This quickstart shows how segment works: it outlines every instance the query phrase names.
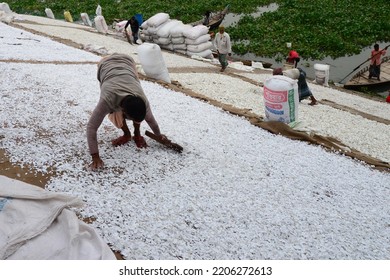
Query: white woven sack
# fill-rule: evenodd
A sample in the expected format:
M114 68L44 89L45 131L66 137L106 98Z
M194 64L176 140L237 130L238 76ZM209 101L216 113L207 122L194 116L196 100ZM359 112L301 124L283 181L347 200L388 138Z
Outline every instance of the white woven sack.
M186 38L185 41L186 44L190 44L195 45L199 44L204 43L211 40L211 38L210 34L207 33L207 34L202 35L195 39Z
M98 16L102 16L102 8L99 4L96 9L96 15Z
M204 58L209 58L211 59L213 57L212 52L210 49L205 50L200 52L192 52L187 50L187 55L192 57L193 56L198 56Z
M0 11L3 11L7 14L12 14L12 11L7 3L3 2L4 3L0 3Z
M300 73L299 69L295 68L291 69L288 69L283 71L283 75L292 79L298 79L300 75Z
M149 27L148 22L147 20L145 21L141 24L140 28L145 29Z
M118 32L122 32L127 23L127 20L122 20L124 21L121 21L115 24L115 30Z
M160 26L157 31L157 35L160 37L170 37L171 35L171 29L176 26L182 24L182 22L177 20L168 20L168 21L164 23L161 25Z
M195 26L190 29L184 31L183 34L186 38L194 39L194 40L203 35L207 34L209 30L209 29L207 26L203 25L199 25Z
M162 80L168 83L171 83L167 67L163 58L160 46L156 44L150 43L144 43L137 48L138 56L146 76L158 80Z
M55 17L51 9L49 8L45 8L45 12L47 17L53 19L55 19Z
M297 81L288 77L279 75L275 75L267 79L264 84L264 92L263 96L265 109L265 119L268 121L277 121L282 122L287 124L298 120L298 111L299 97Z
M170 38L168 37L161 37L157 38L153 41L160 45L172 44L170 43L172 43Z
M165 13L158 13L148 19L148 26L152 26L156 27L164 23L170 18L169 14Z
M209 41L207 42L196 45L187 45L187 50L191 52L201 52L206 50L209 49L211 50L213 46L213 44Z
M147 30L148 30L149 35L155 35L157 38L157 35L158 27L153 26L149 26Z
M173 46L174 50L184 50L184 52L187 48L187 45L185 44L174 44L173 42Z
M174 51L174 47L172 43L168 43L170 44L163 44L159 46L163 49L164 49L172 51Z
M188 24L181 24L183 25L178 25L172 28L171 31L171 36L174 37L182 37L184 36L183 33L185 30L188 30L192 28L192 26Z
M103 16L96 16L94 20L96 28L100 34L101 33L106 34L108 31L108 27L105 20Z
M181 36L183 37L171 37L171 40L173 44L185 44L185 37Z
M85 25L92 26L92 24L87 13L81 13L80 15L82 20L84 24Z

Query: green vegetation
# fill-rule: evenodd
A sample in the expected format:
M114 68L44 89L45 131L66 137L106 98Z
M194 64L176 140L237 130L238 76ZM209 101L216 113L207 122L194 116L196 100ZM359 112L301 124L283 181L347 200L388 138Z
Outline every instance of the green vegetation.
M44 8L51 8L57 19L63 18L63 10L69 10L75 20L79 19L80 13L87 12L91 19L95 16L96 6L100 4L105 18L108 24L115 19L126 19L139 12L146 19L159 12L166 12L173 18L181 20L186 24L201 19L206 10L218 11L223 9L229 3L231 13L246 14L236 26L228 27L227 31L231 36L234 42L233 51L237 54L253 53L258 56L280 58L287 53L286 42L291 42L303 58L320 60L327 56L334 58L361 53L361 49L372 45L376 42L390 42L389 0L274 0L230 0L222 1L210 0L187 2L180 0L140 0L124 1L118 0L82 1L76 0L60 1L42 0L38 1L24 0L13 0L7 2L12 10L17 13L45 16ZM248 15L255 12L259 6L263 6L276 2L280 8L275 12L268 12L257 18Z

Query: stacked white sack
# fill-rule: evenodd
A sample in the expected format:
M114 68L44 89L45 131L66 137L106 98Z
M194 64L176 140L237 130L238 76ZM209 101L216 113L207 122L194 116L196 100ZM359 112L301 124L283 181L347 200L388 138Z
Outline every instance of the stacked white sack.
M173 19L173 20L170 19L161 25L157 27L157 30L156 34L157 36L155 41L161 48L166 49L173 51L173 45L171 39L171 29L176 26L184 23L181 22L181 21Z
M183 34L185 37L185 42L187 46L187 56L199 56L203 58L212 58L212 51L213 45L211 41L211 37L208 33L209 30L207 26L203 25L198 25L184 31Z
M181 53L186 55L187 45L185 42L185 37L183 33L187 30L192 28L192 26L188 24L183 24L183 23L175 26L171 28L170 33L171 31L171 39L174 51L177 52Z
M153 38L151 34L150 34L148 22L147 20L143 22L140 27L139 38L144 42L149 42L149 43L153 42Z
M152 36L152 42L157 44L159 45L158 37L157 32L160 26L167 22L170 18L169 14L165 13L158 13L148 19L147 22L147 29L149 33L149 36Z

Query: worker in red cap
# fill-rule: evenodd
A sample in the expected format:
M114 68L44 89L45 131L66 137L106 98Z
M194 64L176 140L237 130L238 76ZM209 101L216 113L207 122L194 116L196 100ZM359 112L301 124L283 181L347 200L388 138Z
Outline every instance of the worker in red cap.
M294 68L296 68L299 61L300 61L300 57L297 51L293 50L291 50L288 55L287 59L286 60L287 63L294 65Z

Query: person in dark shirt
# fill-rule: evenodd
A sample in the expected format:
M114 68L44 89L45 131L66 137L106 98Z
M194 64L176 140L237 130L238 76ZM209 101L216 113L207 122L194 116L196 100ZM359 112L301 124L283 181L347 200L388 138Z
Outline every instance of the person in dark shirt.
M308 105L314 105L318 104L318 102L312 93L306 81L306 73L303 69L299 68L288 69L283 71L283 69L281 68L277 68L273 70L273 75L283 75L288 77L292 79L298 80L298 84L299 102L304 99L308 98L309 97L311 101Z
M133 41L136 45L137 44L139 28L139 24L134 15L126 24L124 29L127 36L127 31L126 31L129 25L130 25L132 33Z

